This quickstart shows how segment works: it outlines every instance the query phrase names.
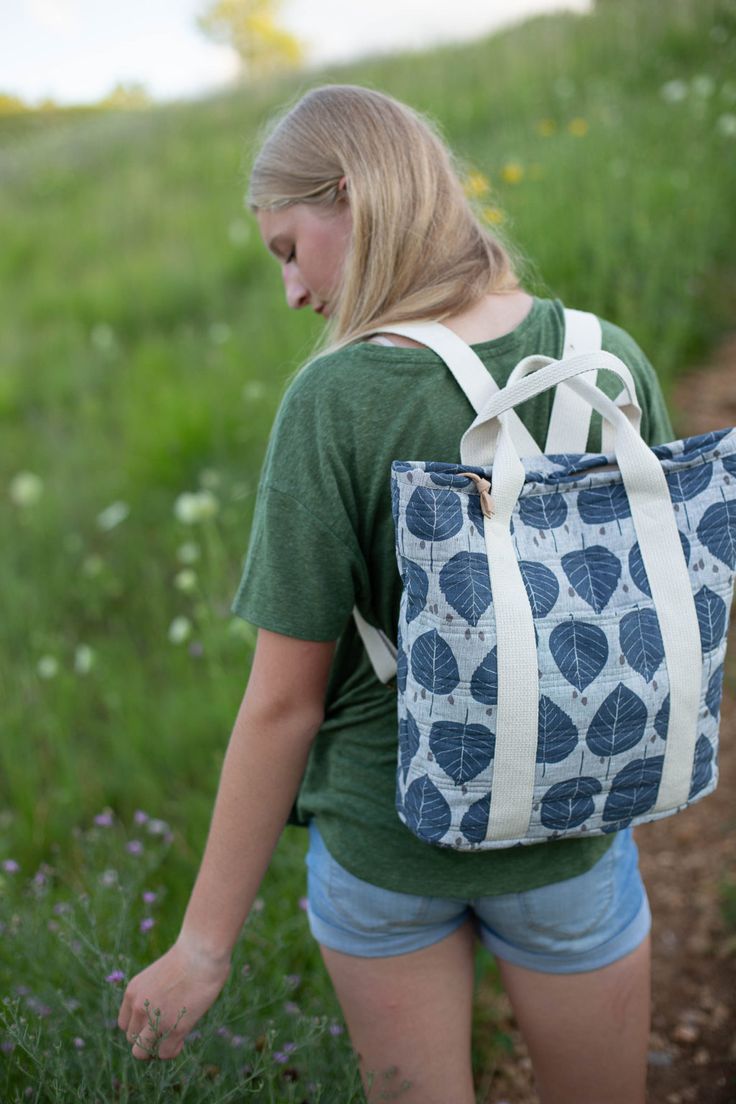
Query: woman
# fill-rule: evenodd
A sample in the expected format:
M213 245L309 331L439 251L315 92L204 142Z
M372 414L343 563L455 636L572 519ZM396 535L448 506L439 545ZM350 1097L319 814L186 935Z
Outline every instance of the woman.
M469 1053L475 936L492 951L530 1052L543 1104L640 1104L644 1099L649 1020L649 912L631 832L464 854L422 843L400 823L395 811L396 698L373 672L351 617L353 606L394 640L401 585L394 556L389 479L390 459L420 458L459 462L459 441L474 413L439 357L410 338L380 336L381 327L421 318L441 320L475 349L500 386L518 361L533 352L560 358L565 334L560 301L534 298L519 285L509 253L478 221L466 198L451 155L428 121L389 97L365 88L337 85L314 89L272 124L254 164L248 196L266 246L280 262L289 307L311 307L328 321L323 349L291 382L275 420L263 469L248 556L233 610L259 627L252 670L226 755L205 854L177 941L169 951L130 982L117 1020L131 1041L146 1025L143 999L162 1009L161 1030L172 1025L181 1006L189 1011L159 1050L163 1059L179 1054L186 1034L217 997L228 975L230 955L291 807L309 828L309 917L358 1052L368 1100L394 1090L405 1102L468 1104L474 1099ZM654 372L630 336L603 321L603 346L630 365L643 411L642 434L651 443L671 439L672 432ZM520 413L536 440L544 442L552 399L548 393L525 404ZM594 425L588 447L599 448L600 432ZM133 1056L148 1056L136 1042Z

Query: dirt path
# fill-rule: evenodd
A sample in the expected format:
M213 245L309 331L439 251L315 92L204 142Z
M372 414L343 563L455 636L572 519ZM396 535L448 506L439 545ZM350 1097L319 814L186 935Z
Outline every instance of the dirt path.
M725 925L722 907L724 882L729 881L736 898L736 631L732 627L721 723L720 779L716 792L676 817L638 827L635 834L640 853L640 864L653 913L653 1021L649 1055L648 1104L736 1104L736 934ZM673 402L679 434L689 435L736 424L736 333L722 345L712 362L684 378L674 391ZM513 1051L498 1055L496 1067L486 1071L479 1098L488 1104L537 1104L527 1055L505 998L482 992L478 996L484 1018L496 1021L513 1043Z

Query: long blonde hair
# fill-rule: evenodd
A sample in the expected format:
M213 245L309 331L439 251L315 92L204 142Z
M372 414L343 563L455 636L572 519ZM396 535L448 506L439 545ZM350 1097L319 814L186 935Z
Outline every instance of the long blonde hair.
M456 161L430 120L390 96L365 87L337 84L313 88L269 123L252 167L247 201L252 210L276 209L300 202L327 208L344 201L338 194L338 181L345 175L352 218L352 233L341 284L317 352L333 351L387 324L422 318L443 319L470 307L487 292L514 290L520 285L508 249L482 225L464 191Z

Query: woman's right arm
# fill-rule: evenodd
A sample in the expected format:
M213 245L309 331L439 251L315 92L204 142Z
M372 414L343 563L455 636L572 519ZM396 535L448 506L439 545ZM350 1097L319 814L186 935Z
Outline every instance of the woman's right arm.
M173 1058L180 1052L186 1035L219 995L227 979L233 949L295 799L313 740L323 719L325 691L336 642L305 641L260 629L251 674L226 752L204 855L176 942L167 953L132 979L124 995L117 1023L132 1043L134 1035L141 1034L132 1051L135 1058L146 1058L154 1036L147 1029L146 999L161 1012L158 1034L173 1029L159 1050L159 1058ZM178 1027L173 1028L182 1007L188 1008Z

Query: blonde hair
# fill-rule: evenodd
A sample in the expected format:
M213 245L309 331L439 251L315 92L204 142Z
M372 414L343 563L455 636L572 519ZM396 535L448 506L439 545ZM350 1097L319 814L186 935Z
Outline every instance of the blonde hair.
M345 201L338 194L338 182L345 175L352 219L352 233L341 284L317 352L333 351L391 323L423 318L440 320L473 306L485 293L518 289L519 284L508 248L483 226L464 191L458 164L431 121L406 105L385 94L364 87L338 84L314 88L270 122L252 167L247 201L252 210L280 208L300 202L328 208Z

